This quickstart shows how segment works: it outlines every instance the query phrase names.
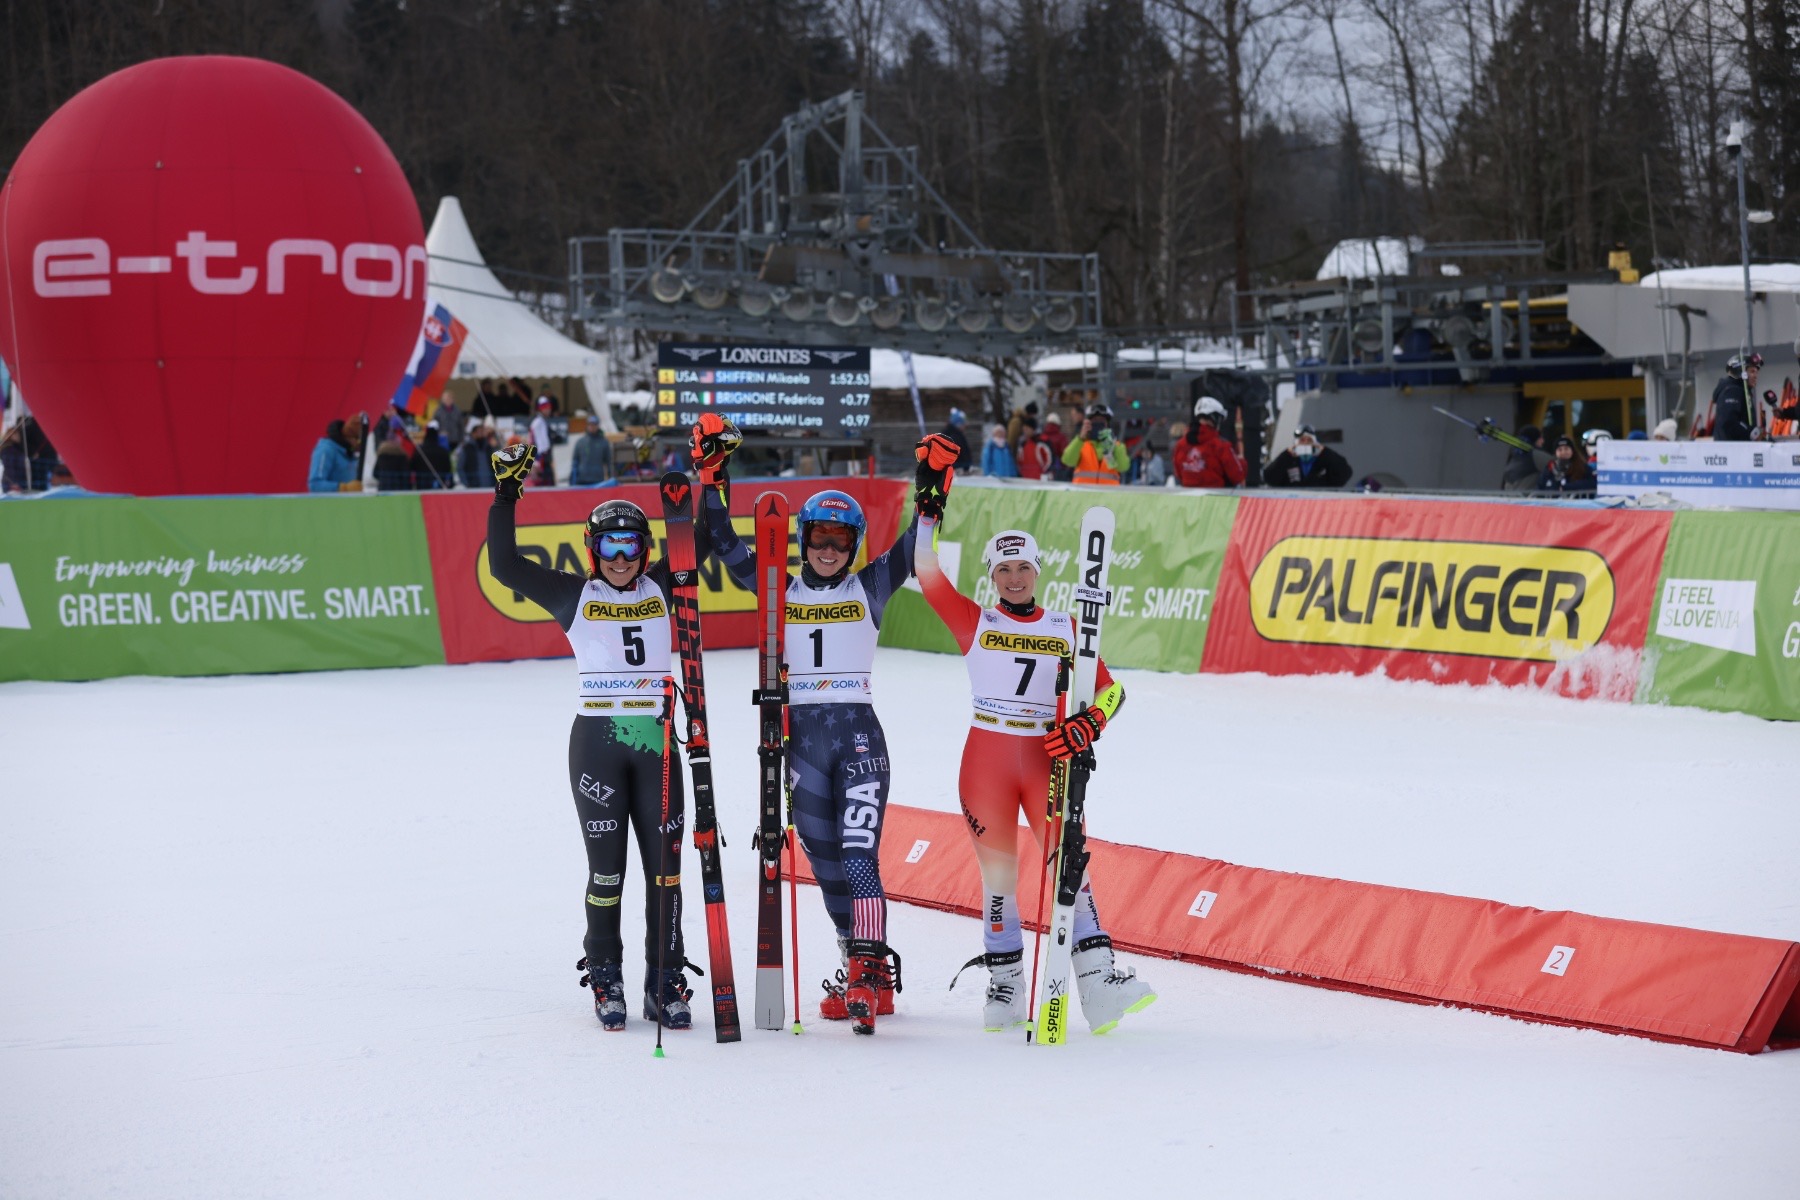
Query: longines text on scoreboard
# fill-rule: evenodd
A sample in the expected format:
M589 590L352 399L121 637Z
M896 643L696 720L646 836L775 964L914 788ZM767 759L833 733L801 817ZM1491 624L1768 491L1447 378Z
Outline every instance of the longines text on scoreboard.
M870 422L870 349L863 347L762 346L664 342L659 347L656 393L657 426L662 429L686 429L708 410L721 414L746 432L767 433L808 432L834 437L859 437Z

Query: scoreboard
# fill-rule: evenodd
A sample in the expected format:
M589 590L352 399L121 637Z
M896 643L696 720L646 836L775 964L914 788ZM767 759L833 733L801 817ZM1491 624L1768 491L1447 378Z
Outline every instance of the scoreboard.
M747 434L805 434L833 438L865 437L871 413L870 350L866 347L822 347L663 342L659 347L655 392L657 429L686 431L705 411L717 412Z

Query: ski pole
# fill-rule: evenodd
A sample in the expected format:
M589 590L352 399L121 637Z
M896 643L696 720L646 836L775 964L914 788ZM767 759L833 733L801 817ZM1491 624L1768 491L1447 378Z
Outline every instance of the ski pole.
M656 993L652 997L657 1027L654 1057L665 1058L662 1044L663 1014L661 995L663 984L666 909L667 858L664 829L669 821L670 759L673 706L672 690L665 685L667 708L663 723L661 819L657 832L657 908L658 912Z
M788 858L788 875L790 886L790 916L793 969L794 1018L792 1031L796 1036L804 1032L800 1017L800 971L798 963L799 932L798 927L797 868L797 833L792 821L790 796L790 822L786 831Z

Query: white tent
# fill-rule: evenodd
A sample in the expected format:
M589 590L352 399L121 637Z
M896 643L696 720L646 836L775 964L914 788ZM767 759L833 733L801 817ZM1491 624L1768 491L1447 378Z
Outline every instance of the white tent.
M586 347L551 328L506 289L488 267L473 237L458 199L446 196L441 202L426 238L430 305L441 304L469 330L453 376L468 379L511 377L580 377L584 382L593 409L604 431L617 432L609 404L605 403L607 360L605 352Z

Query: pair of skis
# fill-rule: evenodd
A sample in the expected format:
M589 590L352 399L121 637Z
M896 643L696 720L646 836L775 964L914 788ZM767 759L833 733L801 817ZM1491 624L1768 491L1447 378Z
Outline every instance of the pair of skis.
M1061 763L1052 778L1051 851L1047 864L1056 899L1045 932L1049 940L1035 994L1037 998L1035 1022L1027 1030L1027 1040L1053 1046L1066 1042L1072 1012L1074 908L1084 883L1089 856L1085 835L1085 794L1096 761L1090 748ZM1078 577L1074 590L1075 641L1068 690L1059 702L1059 718L1091 707L1095 696L1103 616L1112 599L1108 583L1115 524L1113 511L1096 505L1084 514L1076 560Z
M788 501L778 492L768 492L757 499L756 515L759 681L753 700L759 705L760 816L757 840L759 863L758 947L755 1011L757 1028L780 1029L785 1025L781 931L781 849L793 847L792 828L784 828L781 807L784 785L787 690L782 658L789 528ZM675 638L681 665L683 698L688 721L688 750L694 790L693 840L700 857L709 946L716 1040L722 1042L741 1041L740 1015L731 958L710 755L701 653L694 487L684 472L670 472L661 479ZM794 1032L799 1032L797 977Z

